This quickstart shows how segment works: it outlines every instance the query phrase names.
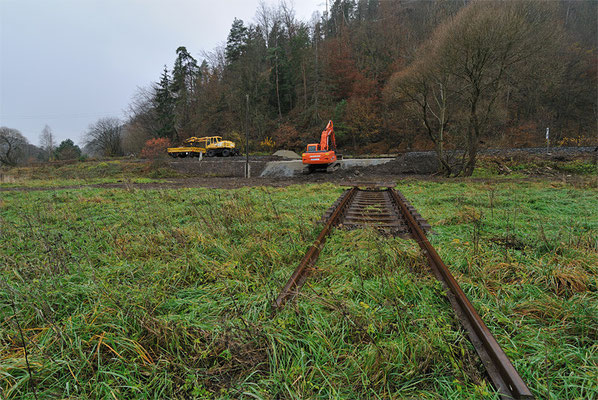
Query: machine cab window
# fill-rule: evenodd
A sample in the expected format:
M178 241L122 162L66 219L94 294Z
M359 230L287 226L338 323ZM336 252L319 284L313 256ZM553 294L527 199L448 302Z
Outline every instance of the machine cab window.
M307 148L307 152L316 152L317 150L317 145L313 144L315 145L308 145Z

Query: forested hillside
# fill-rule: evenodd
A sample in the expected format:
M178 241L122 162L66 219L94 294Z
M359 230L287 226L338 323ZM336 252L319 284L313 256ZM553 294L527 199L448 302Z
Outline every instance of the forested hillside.
M466 149L463 161L466 175L473 169L477 148L487 146L543 146L546 127L550 128L552 143L589 144L596 141L597 102L597 66L596 49L597 3L592 1L515 2L335 0L328 11L308 21L298 21L291 6L283 1L276 8L261 4L253 21L234 20L224 46L197 56L190 54L184 46L177 48L175 61L167 60L162 76L134 95L124 139L125 151L138 152L149 138L166 137L175 143L190 136L220 135L239 140L244 130L247 117L253 147L298 149L318 135L330 118L334 121L339 147L350 153L378 153L435 148L442 158L444 149Z

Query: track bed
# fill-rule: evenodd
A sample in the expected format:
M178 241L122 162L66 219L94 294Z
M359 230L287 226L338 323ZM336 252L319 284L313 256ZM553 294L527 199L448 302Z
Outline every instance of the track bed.
M506 355L454 278L450 271L427 239L425 232L430 230L430 226L400 192L389 187L383 189L378 185L367 185L368 189L361 189L356 185L343 193L323 216L324 228L274 302L274 308L278 309L297 294L306 281L310 271L314 266L325 242L333 227L352 228L372 227L382 232L415 240L428 259L431 270L447 291L447 297L462 326L466 331L493 384L503 399L530 399L534 398Z

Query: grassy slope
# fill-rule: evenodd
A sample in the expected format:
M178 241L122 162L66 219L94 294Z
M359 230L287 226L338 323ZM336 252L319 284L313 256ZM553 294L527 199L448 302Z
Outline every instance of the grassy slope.
M382 237L368 230L338 231L330 238L311 277L297 301L273 316L269 305L319 231L313 223L342 191L331 184L286 187L225 190L192 189L135 191L94 189L2 194L0 201L0 278L0 390L5 398L33 398L16 321L21 322L39 395L43 398L241 398L381 398L495 398L480 372L476 356L442 296L442 288L425 269L425 263L412 241ZM598 202L595 188L577 188L560 184L500 182L491 187L480 183L452 181L445 183L406 181L398 186L438 232L431 240L532 390L541 398L597 398L598 387L593 379L598 375L598 282Z

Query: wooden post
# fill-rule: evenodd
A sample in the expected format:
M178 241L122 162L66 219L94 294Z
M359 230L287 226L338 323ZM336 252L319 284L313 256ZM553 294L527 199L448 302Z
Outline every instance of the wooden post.
M248 178L250 177L249 160L249 143L248 136L249 114L249 96L250 95L246 94L246 124L245 128L246 138L246 158L245 173L245 177Z

